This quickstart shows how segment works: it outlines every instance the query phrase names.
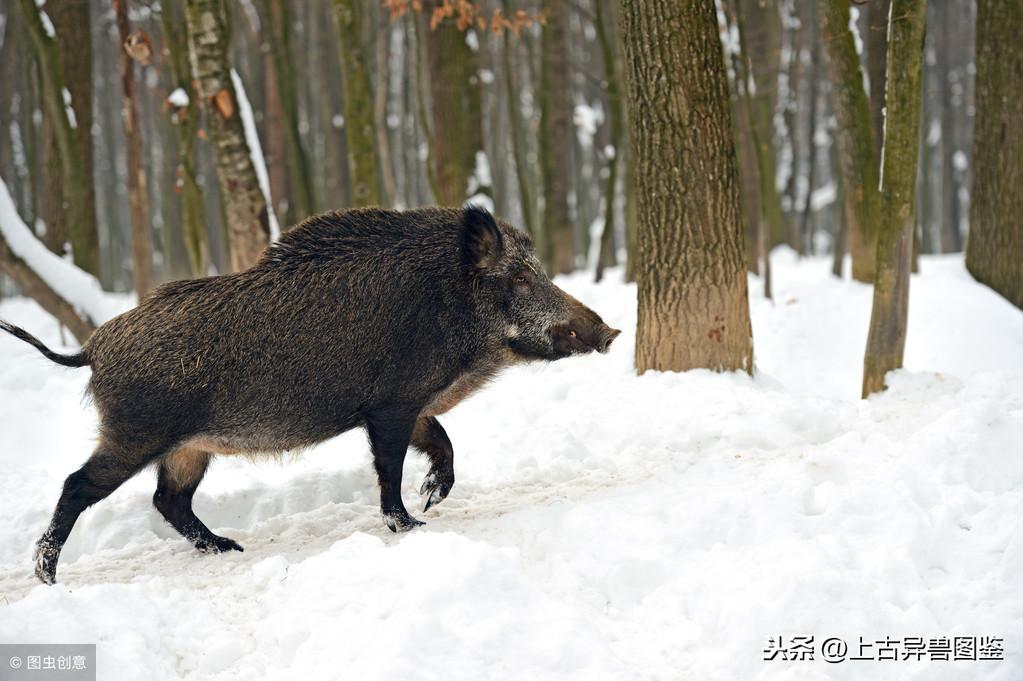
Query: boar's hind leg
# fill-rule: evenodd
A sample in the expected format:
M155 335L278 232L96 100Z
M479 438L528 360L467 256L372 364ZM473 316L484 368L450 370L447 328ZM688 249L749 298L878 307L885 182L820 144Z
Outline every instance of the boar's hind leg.
M426 454L431 463L431 467L420 489L420 495L428 497L423 508L424 512L434 505L445 499L454 484L453 449L449 438L438 420L431 416L420 416L416 421L411 440L412 446Z
M60 553L78 517L85 509L106 497L151 461L155 456L121 451L102 441L87 462L79 469L66 478L62 493L49 526L37 543L35 554L35 574L44 583L51 584L55 582L56 568Z
M211 457L209 453L184 446L168 454L159 464L157 489L153 498L153 503L170 525L191 542L201 551L218 553L230 550L244 551L242 547L233 540L214 534L192 511L193 496L207 469Z
M405 508L401 498L401 484L404 460L409 445L416 415L409 416L405 414L379 412L366 416L366 423L374 458L374 465L378 475L381 497L381 512L388 527L395 532L403 532L425 523L410 516Z

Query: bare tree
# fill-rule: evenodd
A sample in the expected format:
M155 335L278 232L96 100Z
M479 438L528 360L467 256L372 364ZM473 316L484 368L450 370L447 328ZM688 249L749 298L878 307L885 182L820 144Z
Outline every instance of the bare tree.
M738 176L725 67L712 0L680 3L675 0L625 0L621 8L629 96L643 116L630 116L637 190L644 198L639 207L638 318L635 365L638 371L704 369L753 371L753 352L738 190Z
M989 286L1019 308L1023 308L1023 173L1020 164L1023 154L1023 70L1023 42L1019 34L1023 21L1023 4L1015 0L977 0L977 70L973 189L971 197L970 233L966 253L967 268L977 280Z
M374 127L374 102L370 94L370 81L365 51L361 43L365 34L364 27L369 18L363 15L367 7L358 0L334 0L334 13L340 47L340 59L344 92L345 122L351 171L353 201L356 206L380 205L379 164Z
M892 0L887 61L887 92L881 182L882 214L877 239L877 254L872 313L864 362L862 397L884 390L886 372L902 367L908 310L909 285L915 225L915 198L920 116L921 67L926 9L925 0Z
M83 152L80 138L77 132L77 108L91 106L91 102L74 102L65 78L65 71L50 20L34 0L18 0L23 23L40 66L42 98L52 130L56 137L59 152L66 221L75 265L92 274L99 273L99 242L96 224L94 187L91 181L92 171Z
M843 180L843 193L848 245L853 264L852 275L858 281L869 282L874 280L876 245L876 227L879 223L881 206L878 190L878 165L871 128L870 104L865 86L864 77L851 29L848 3L829 0L818 0L822 39L826 47L832 82L832 103L837 121L838 161Z

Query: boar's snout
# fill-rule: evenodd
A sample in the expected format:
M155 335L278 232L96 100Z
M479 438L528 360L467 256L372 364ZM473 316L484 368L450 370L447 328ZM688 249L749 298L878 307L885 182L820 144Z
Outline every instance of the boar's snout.
M590 316L597 317L593 313L589 315L575 318L566 323L554 325L551 330L551 334L556 351L567 354L585 354L595 350L601 353L607 353L613 341L622 331L611 328L598 318L593 320Z

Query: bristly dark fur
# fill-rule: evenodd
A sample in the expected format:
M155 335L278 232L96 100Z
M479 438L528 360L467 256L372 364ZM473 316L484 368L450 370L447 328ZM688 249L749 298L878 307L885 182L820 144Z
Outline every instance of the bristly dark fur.
M100 442L90 460L68 478L50 525L37 546L36 575L52 584L60 551L79 514L150 463L159 467L155 505L171 525L203 551L241 550L234 541L214 534L193 514L191 500L213 454L279 452L307 447L359 426L368 430L381 490L381 510L388 526L397 532L422 524L407 513L400 495L403 461L409 444L428 455L432 466L422 489L428 507L444 499L454 483L452 444L436 418L483 385L506 365L531 359L552 360L580 352L606 349L615 334L592 312L560 290L544 275L526 235L480 209L354 210L312 216L268 248L255 266L243 272L164 285L127 312L100 326L76 356L57 355L22 330L5 325L4 329L33 344L49 358L69 366L92 365L89 387L100 415Z
M62 354L54 352L37 338L21 328L0 319L0 329L33 346L48 359L63 366L75 368L89 365L88 353L84 350L74 354Z

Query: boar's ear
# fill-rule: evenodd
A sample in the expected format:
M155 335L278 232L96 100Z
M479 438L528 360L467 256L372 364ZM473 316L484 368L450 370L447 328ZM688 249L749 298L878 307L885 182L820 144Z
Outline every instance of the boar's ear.
M485 269L493 266L498 262L503 250L503 242L500 230L491 214L485 208L467 203L463 211L462 218L462 245L464 262L471 267L479 269Z

